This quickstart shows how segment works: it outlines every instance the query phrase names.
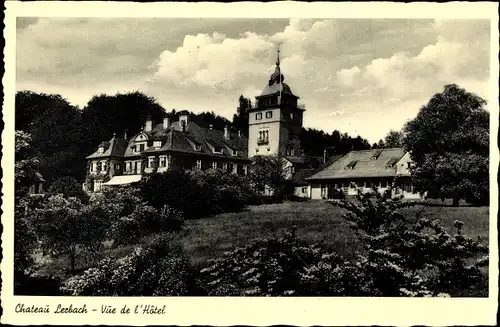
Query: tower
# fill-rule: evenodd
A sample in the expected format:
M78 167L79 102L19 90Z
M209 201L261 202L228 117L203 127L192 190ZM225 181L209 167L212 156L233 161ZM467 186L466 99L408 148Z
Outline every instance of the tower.
M258 155L274 155L278 154L288 156L299 155L297 149L300 148L300 133L303 123L303 116L304 108L298 105L298 101L299 97L293 94L290 88L284 81L284 76L281 71L280 64L280 53L278 48L276 67L261 95L257 96L255 106L249 110L249 126L248 149L248 156L251 157Z

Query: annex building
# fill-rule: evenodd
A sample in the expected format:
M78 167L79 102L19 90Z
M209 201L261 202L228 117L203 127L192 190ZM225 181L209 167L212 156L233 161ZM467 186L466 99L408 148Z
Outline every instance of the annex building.
M338 157L325 168L305 179L309 182L309 197L313 199L323 199L332 198L336 191L342 191L345 196L356 196L358 187L366 191L370 190L374 187L378 187L379 192L384 192L394 181L395 183L392 191L394 195L402 195L406 198L411 199L419 199L421 195L415 192L411 183L410 174L411 159L409 153L401 148L391 148L387 149L377 149L357 151L352 151L345 155Z

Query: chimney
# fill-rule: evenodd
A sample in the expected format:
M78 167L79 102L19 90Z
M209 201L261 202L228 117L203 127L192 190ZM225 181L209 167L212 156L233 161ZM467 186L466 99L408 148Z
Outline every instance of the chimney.
M165 117L163 120L163 129L165 129L169 128L171 123L171 119L169 117Z
M145 125L145 131L147 132L152 130L152 125L153 123L150 115L149 114Z
M227 141L228 140L230 139L230 130L229 125L225 125L224 132L224 137Z
M125 140L128 140L127 129L125 129L124 132L124 136L123 136Z

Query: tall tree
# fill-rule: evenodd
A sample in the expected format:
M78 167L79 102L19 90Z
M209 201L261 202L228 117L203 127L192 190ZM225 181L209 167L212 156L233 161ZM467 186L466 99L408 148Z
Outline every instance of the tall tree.
M482 98L456 85L445 85L443 92L434 95L426 105L422 107L416 118L406 124L404 131L404 145L411 154L414 166L411 170L415 189L421 192L428 192L431 197L452 198L454 205L458 205L460 199L464 199L470 202L487 203L489 196L489 114L484 107L486 103Z
M233 115L233 127L236 129L241 131L244 135L248 137L248 131L249 115L248 111L250 110L252 106L251 99L245 98L242 94L239 98L239 103L236 114Z
M118 93L114 95L109 95L103 94L93 97L84 108L82 114L82 123L84 126L87 150L88 153L101 142L112 137L113 133L121 136L126 130L129 137L139 132L149 116L154 121L160 123L165 116L165 110L154 98L138 91L126 93Z
M80 158L80 144L82 140L82 134L80 128L81 111L76 107L72 105L60 95L37 93L29 91L21 91L16 93L16 129L30 133L31 135L33 149L37 151L40 162L40 170L43 176L48 180L67 175L77 177L81 177L85 168L84 163Z
M403 147L403 135L402 131L400 131L390 130L383 140L382 139L377 143L372 144L372 148L398 148Z

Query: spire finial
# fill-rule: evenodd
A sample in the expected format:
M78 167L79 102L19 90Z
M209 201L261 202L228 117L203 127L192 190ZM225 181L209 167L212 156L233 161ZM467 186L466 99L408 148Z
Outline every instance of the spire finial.
M279 67L280 65L280 47L278 44L277 51L277 57L276 66Z

